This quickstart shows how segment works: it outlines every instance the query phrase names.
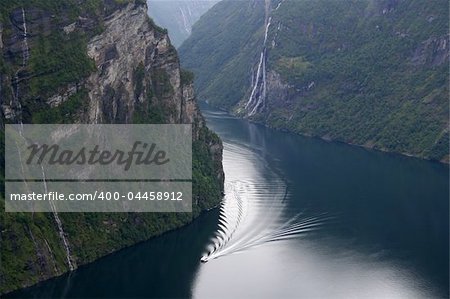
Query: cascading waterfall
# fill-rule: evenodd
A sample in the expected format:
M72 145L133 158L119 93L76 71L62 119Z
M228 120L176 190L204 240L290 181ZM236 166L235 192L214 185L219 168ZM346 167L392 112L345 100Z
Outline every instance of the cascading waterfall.
M16 120L19 125L19 133L21 137L25 139L23 135L22 107L20 100L19 87L19 73L27 66L29 59L28 31L26 21L26 16L24 8L22 8L22 27L23 31L22 38L22 64L20 68L16 71L14 78L13 85L15 88L13 95L14 106L16 114ZM58 229L59 235L62 241L66 253L66 257L69 269L73 272L74 268L70 252L70 246L65 234L62 223L57 212L56 207L52 201L49 201L56 224ZM43 166L41 165L42 174L43 178L43 182L45 193L48 193L47 184L45 176L45 172ZM25 177L25 171L23 166L21 154L18 148L19 154L19 158L21 162L21 169L23 177ZM25 182L27 190L29 190L26 180Z
M225 197L220 208L219 222L217 231L201 260L203 262L223 256L240 252L266 243L298 237L319 228L331 218L324 214L309 216L300 214L285 218L287 210L286 200L289 196L287 185L277 174L271 171L271 175L263 178L259 173L269 173L265 171L261 171L260 167L267 169L268 165L263 165L261 158L251 151L240 146L224 143L224 164L227 181L225 187ZM235 172L236 167L243 170L238 173Z
M259 108L263 107L266 95L266 43L268 31L271 23L271 17L269 17L268 22L265 28L265 35L262 52L261 52L256 74L255 80L252 80L252 89L251 94L245 108L248 112L248 116L251 116L255 114Z
M70 271L74 271L74 267L72 261L70 250L70 246L65 234L62 223L58 215L58 213L55 205L52 200L49 200L53 215L58 228L60 239L61 237L66 254L66 258ZM48 189L47 184L44 167L41 164L42 177L43 177L44 192L48 194Z
M29 54L28 37L28 33L26 21L25 12L24 8L22 8L22 12L23 28L23 48L22 67L24 67L27 65L29 58Z
M271 24L271 17L269 16L270 10L270 0L265 0L265 31L264 36L263 47L261 52L256 75L255 80L252 79L252 90L249 98L245 106L248 116L254 115L259 109L264 107L265 103L266 93L266 58L267 50L266 45L269 28Z
M72 262L70 246L65 234L62 223L57 212L56 206L55 206L54 202L50 200L49 202L54 218L55 222L57 226L59 235L62 241L66 254L66 258L70 271L74 271L74 267ZM44 192L48 194L48 189L47 184L44 167L41 164L41 169L43 181ZM21 169L23 177L26 177L21 156L20 150L18 148L20 162L21 164ZM19 133L22 138L26 141L23 135L23 125L21 122L19 128ZM27 182L25 181L26 190L30 191Z
M47 239L44 238L44 241L46 245L48 251L52 258L54 271L55 273L59 274L58 268L57 265L55 258L55 256L47 240Z
M251 93L249 98L245 106L246 111L248 116L252 116L265 107L265 103L267 91L266 71L267 51L267 41L269 29L271 25L272 18L270 15L269 17L270 11L271 0L265 0L265 30L264 37L263 46L258 64L256 76L257 77L253 78L253 67L252 72ZM280 6L285 0L281 0L278 4L275 10L278 10Z
M185 30L189 35L191 32L191 31L190 27L189 22L181 6L179 9L183 20L183 25ZM189 10L189 7L188 8Z
M21 66L15 73L14 78L12 83L13 89L13 102L14 110L16 114L16 118L22 125L22 107L20 102L19 85L19 73L27 66L29 58L28 32L26 21L26 17L24 8L22 8L22 28L23 32L22 37L22 62Z
M22 43L22 64L20 68L16 72L14 78L13 84L11 84L15 87L15 91L13 88L13 103L15 114L15 118L19 125L19 133L22 138L24 138L23 135L22 109L19 96L19 72L25 68L28 62L29 56L29 51L27 35L28 35L25 12L24 8L22 8L22 23L23 31L22 38L23 36ZM21 153L16 142L16 146L18 150L19 158L21 165L21 171L24 178L25 178L25 171L23 165ZM25 185L28 191L29 189L27 182L25 180Z

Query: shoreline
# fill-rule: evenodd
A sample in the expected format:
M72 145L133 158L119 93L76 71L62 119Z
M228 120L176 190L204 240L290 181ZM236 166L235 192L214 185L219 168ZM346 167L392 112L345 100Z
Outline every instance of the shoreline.
M339 144L343 144L351 146L355 146L363 149L376 152L405 157L412 158L433 163L438 163L442 165L450 166L450 158L447 160L435 160L415 155L410 153L404 152L391 151L387 149L377 148L372 147L362 144L347 142L331 138L324 136L312 135L303 133L281 128L274 127L270 125L263 121L259 121L251 119L247 117L243 117L228 110L222 107L218 107L211 104L205 100L199 100L204 103L213 108L226 113L230 116L237 117L235 118L246 120L251 123L263 126L277 131L296 135L309 138L320 140L327 142L331 142Z
M3 298L20 291L23 290L34 287L42 283L44 283L50 280L55 279L61 278L66 275L71 275L79 269L86 267L97 262L102 259L118 253L122 251L142 244L153 240L168 234L187 227L197 221L206 214L220 207L220 201L218 204L210 208L201 211L197 216L193 218L188 222L178 227L173 228L165 231L159 234L152 236L147 239L139 241L131 245L123 247L111 252L101 256L89 262L82 264L78 265L76 269L72 271L68 271L64 272L59 275L50 277L49 279L41 280L33 284L19 288L11 290L5 293L0 293L0 296Z

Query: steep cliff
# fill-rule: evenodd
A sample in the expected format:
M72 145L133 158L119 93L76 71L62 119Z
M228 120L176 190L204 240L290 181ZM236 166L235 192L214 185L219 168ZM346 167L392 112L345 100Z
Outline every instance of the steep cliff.
M448 96L448 63L449 59L448 12L448 1L396 0L332 1L291 0L255 1L225 1L215 6L198 21L191 35L179 49L183 64L195 72L198 95L212 104L270 126L307 135L430 159L448 162L449 129Z
M11 291L63 273L119 249L136 243L188 223L202 211L218 204L223 187L222 146L218 137L207 128L198 108L192 86L192 74L180 68L178 56L165 30L155 25L148 17L145 1L94 0L90 1L69 0L63 3L56 1L33 0L2 3L0 29L1 65L0 86L2 123L27 123L193 123L193 213L82 213L4 213L4 187L2 183L1 198L0 226L2 242L1 251L0 294ZM4 151L2 147L2 178L4 171Z

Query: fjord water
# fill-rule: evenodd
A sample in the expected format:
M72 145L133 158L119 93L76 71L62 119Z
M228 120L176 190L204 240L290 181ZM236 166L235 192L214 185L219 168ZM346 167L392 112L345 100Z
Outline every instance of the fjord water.
M226 177L225 207L207 212L189 226L108 256L66 275L11 294L10 297L62 298L179 297L211 298L448 298L449 276L449 183L448 166L412 158L366 150L358 147L324 141L276 131L233 117L204 105L202 109L209 126L218 133L224 142L224 165ZM208 263L200 263L200 257L208 257Z

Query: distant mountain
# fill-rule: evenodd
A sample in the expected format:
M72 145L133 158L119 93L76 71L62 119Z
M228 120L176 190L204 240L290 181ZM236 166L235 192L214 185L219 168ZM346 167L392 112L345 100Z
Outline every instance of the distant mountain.
M194 25L192 34L179 49L183 66L194 71L199 96L214 105L276 128L377 149L448 162L449 114L448 64L449 60L449 4L447 0L318 0L298 0L234 1L224 0L213 7Z
M172 44L177 47L191 34L192 25L209 9L219 1L217 0L147 0L149 16L153 18L158 25L168 29L169 34Z

